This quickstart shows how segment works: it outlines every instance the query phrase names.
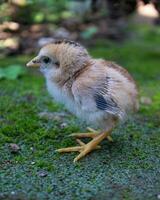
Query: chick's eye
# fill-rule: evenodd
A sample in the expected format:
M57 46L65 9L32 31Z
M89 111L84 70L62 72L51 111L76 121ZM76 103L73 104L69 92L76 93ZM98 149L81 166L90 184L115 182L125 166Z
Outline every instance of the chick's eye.
M59 67L60 65L60 64L57 60L55 63L56 67Z
M48 57L44 57L43 60L44 63L47 64L51 62L51 59Z

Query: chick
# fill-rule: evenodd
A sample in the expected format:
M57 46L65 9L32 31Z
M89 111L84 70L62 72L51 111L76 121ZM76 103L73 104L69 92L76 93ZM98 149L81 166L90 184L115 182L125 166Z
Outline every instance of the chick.
M99 143L106 138L112 142L111 134L112 130L117 124L125 119L130 112L138 111L138 102L137 98L138 94L135 82L127 70L116 64L114 62L106 61L102 59L95 59L90 56L86 49L79 44L75 42L67 40L58 40L49 44L48 44L41 49L37 57L33 58L27 65L29 67L40 67L40 71L44 74L48 91L55 100L65 105L67 109L81 119L85 121L89 124L97 127L100 131L95 131L94 129L88 128L90 132L84 133L70 134L77 138L89 137L93 140L86 144L79 139L76 139L80 146L58 149L57 152L70 152L77 151L81 153L73 160L76 162L93 150L100 148Z

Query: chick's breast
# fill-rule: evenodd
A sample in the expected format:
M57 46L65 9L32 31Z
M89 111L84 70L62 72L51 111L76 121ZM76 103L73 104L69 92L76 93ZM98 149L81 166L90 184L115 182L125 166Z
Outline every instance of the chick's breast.
M137 91L136 86L134 81L127 71L114 63L110 62L107 62L103 60L93 60L92 64L86 68L86 69L74 82L72 87L72 91L75 101L77 105L77 115L90 123L99 124L100 126L104 126L111 121L116 118L120 120L123 120L128 112L136 110L138 108L137 97Z

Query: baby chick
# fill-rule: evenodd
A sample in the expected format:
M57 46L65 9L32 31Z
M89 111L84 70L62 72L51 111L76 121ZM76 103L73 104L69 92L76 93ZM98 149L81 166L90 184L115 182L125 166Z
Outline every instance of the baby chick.
M125 119L129 112L136 111L138 108L138 103L137 96L138 94L136 85L133 79L127 70L112 62L101 59L95 59L90 56L86 49L79 44L75 42L67 40L58 40L49 44L48 44L41 49L37 57L33 58L27 65L29 67L40 67L40 71L44 74L46 80L47 88L51 96L53 96L56 101L65 105L68 109L70 111L81 119L85 120L87 123L98 127L101 131L95 131L94 129L88 128L90 132L84 133L70 134L73 136L78 138L87 137L91 137L92 139L89 143L85 144L80 139L76 139L80 146L58 149L57 152L69 152L78 151L81 153L74 159L74 163L93 150L100 148L99 144L103 139L108 138L108 140L112 140L110 135L113 129L117 124L119 122Z

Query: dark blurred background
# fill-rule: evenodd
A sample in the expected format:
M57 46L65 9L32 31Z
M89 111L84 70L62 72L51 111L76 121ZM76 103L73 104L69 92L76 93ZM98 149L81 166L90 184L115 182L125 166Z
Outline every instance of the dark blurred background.
M8 0L10 1L1 0L0 9L0 52L2 56L17 54L32 53L46 43L50 42L56 38L67 38L80 41L86 45L92 45L96 44L96 41L102 38L112 40L118 43L134 37L134 32L131 28L137 24L149 24L152 26L160 26L160 0L123 0L119 1L115 0L47 0Z

